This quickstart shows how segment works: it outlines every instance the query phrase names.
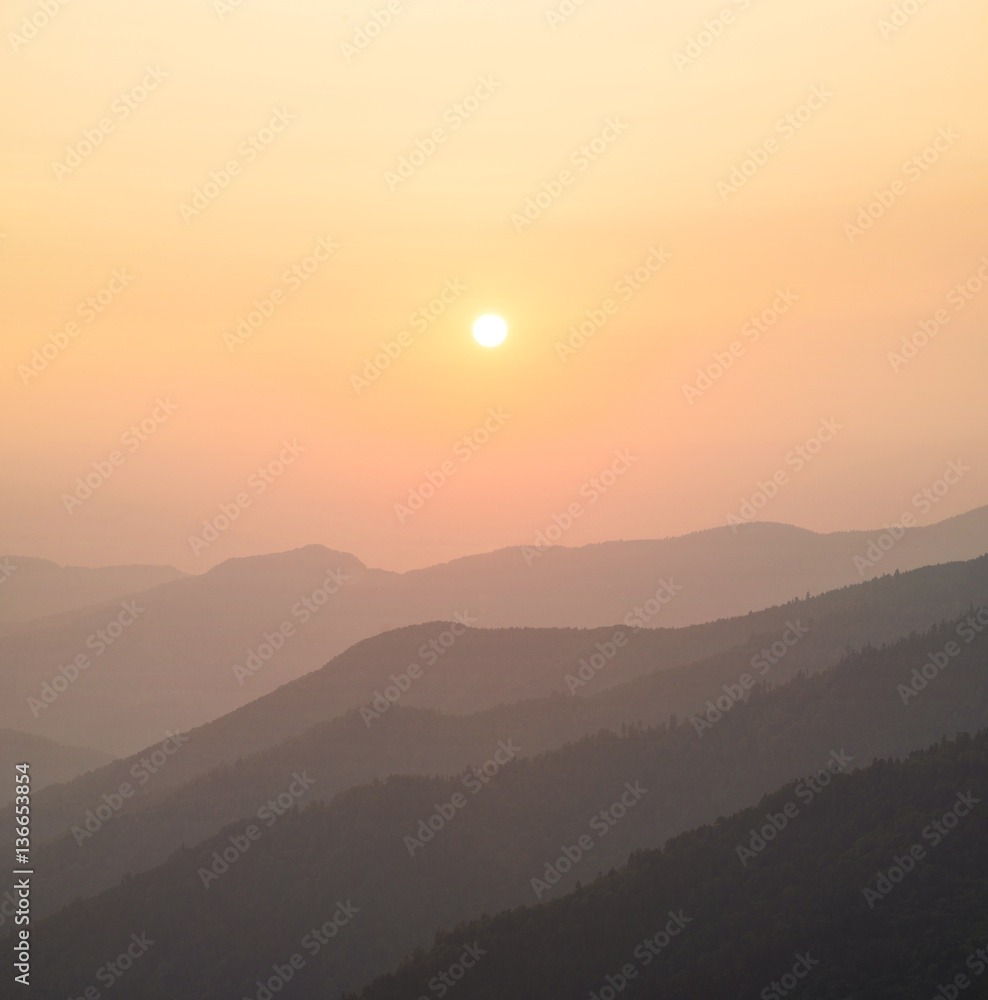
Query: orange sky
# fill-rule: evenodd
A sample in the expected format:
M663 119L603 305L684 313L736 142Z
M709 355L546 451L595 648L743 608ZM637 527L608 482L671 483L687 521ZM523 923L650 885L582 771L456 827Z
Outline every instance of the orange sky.
M532 539L573 502L586 508L562 542L662 536L720 524L779 469L791 474L760 516L823 530L876 526L896 519L956 459L972 467L920 524L988 502L984 449L988 277L985 12L977 0L930 0L890 28L895 3L871 0L644 3L640 0L587 0L568 18L564 2L396 0L366 3L71 0L49 16L43 3L17 0L6 8L0 74L4 91L0 271L2 285L0 550L76 563L165 562L198 572L227 557L322 542L396 570ZM469 335L474 318L492 311L509 321L509 339L498 349L480 348ZM940 311L947 323L896 371L888 354ZM802 468L790 457L828 418L842 426ZM189 541L232 504L238 516L206 546ZM398 356L367 386L359 382L384 342ZM697 370L732 355L730 369L697 393ZM631 455L605 492L591 485L620 451ZM868 230L848 230L877 192L887 192ZM787 310L761 332L744 324L776 303ZM357 30L377 12L385 26L359 51ZM270 313L244 338L234 333L257 303ZM572 352L559 347L583 320L594 333ZM518 219L541 191L543 207L529 226ZM89 473L97 484L90 497L71 496Z

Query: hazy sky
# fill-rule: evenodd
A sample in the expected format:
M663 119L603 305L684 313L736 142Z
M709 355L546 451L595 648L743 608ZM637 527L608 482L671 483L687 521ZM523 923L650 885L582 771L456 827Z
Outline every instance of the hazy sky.
M225 558L318 542L354 552L370 564L399 569L533 539L573 504L581 505L562 543L669 535L721 524L778 472L778 491L757 516L823 530L880 526L913 510L924 524L988 501L985 452L988 279L985 6L973 0L899 4L881 0L712 2L435 0L361 2L162 0L14 0L3 12L2 285L0 550L76 563L167 562L198 572ZM477 346L470 327L485 312L504 316L511 332L500 348ZM919 511L913 494L935 483L953 460L965 470L936 505ZM705 381L697 370L731 361L721 376ZM203 538L203 522L221 517L214 541Z

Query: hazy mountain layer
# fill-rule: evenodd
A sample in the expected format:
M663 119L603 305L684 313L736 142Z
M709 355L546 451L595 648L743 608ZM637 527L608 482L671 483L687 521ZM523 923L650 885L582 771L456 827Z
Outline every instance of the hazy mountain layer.
M369 569L353 556L314 546L275 555L229 560L204 575L167 582L129 601L117 600L0 638L0 725L122 755L162 739L167 731L186 730L214 719L318 667L354 643L396 627L461 616L481 627L604 627L636 620L647 626L681 626L733 616L856 582L876 574L978 556L988 551L988 507L932 526L912 529L898 540L879 531L822 535L784 525L755 523L656 541L611 542L574 549L526 547L507 549L404 574ZM522 684L517 695L502 691L497 699L533 695ZM339 712L357 704L343 700Z
M167 740L139 754L36 797L35 835L39 844L51 838L59 842L40 852L50 877L34 900L41 913L81 895L89 895L164 860L179 844L196 842L256 808L255 802L278 793L285 774L296 768L317 767L321 779L308 795L326 799L353 785L394 774L452 774L481 759L504 732L516 734L524 757L607 728L617 731L626 723L653 725L702 713L693 728L706 732L706 721L736 703L756 683L778 683L801 671L815 671L836 663L847 648L891 640L915 622L939 620L950 604L988 604L988 557L965 564L933 567L875 581L741 619L747 638L727 651L594 693L609 671L619 673L657 641L688 632L732 628L736 621L665 633L644 630L618 649L612 630L591 642L594 633L580 633L585 663L606 664L584 684L578 663L569 666L574 693L499 706L467 717L408 710L404 699L381 715L355 712L271 746L273 733L295 731L327 702L325 683L339 680L332 665L196 732ZM569 651L572 635L560 630L465 633L460 649L468 655L434 679L436 694L455 692L468 672L494 677L500 662L517 662L529 670L560 663L559 650ZM361 644L382 656L408 629ZM346 662L351 667L370 670L374 658L365 655ZM108 801L117 806L107 823L95 815ZM609 660L596 650L597 643L615 655ZM248 758L250 746L271 747ZM902 747L922 746L909 737Z
M4 782L0 789L0 806L6 806L13 798L13 779L15 763L30 762L33 791L39 791L51 784L67 782L83 773L105 765L113 759L109 755L99 751L62 745L38 736L9 730L0 730L0 771L4 776Z
M142 591L184 576L179 570L169 566L128 565L97 568L62 566L45 559L17 556L0 556L0 633L12 631L30 622L40 627L38 620L73 612Z

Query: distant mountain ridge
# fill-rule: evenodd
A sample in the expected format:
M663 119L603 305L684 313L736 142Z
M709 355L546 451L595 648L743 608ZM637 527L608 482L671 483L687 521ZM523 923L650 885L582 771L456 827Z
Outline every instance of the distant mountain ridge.
M783 525L752 523L734 530L726 527L658 541L600 543L577 549L549 548L537 555L518 547L402 574L366 568L355 556L312 545L287 553L229 560L200 576L175 579L135 595L141 613L110 645L98 638L123 613L119 601L60 616L36 627L23 627L0 637L0 725L121 754L155 742L167 731L189 729L224 714L320 666L349 646L389 629L467 615L483 628L528 626L570 628L615 626L635 618L649 627L684 626L748 613L804 595L861 582L856 563L883 532L851 532L823 535ZM988 506L932 526L912 529L887 551L879 546L875 575L978 556L988 551ZM44 687L65 684L64 674L77 674L60 693ZM245 661L250 657L258 668L244 677ZM72 664L81 655L89 662L77 671ZM673 600L659 599L675 587Z
M163 583L182 578L185 574L171 566L131 565L96 568L60 565L47 559L11 555L0 557L0 634L33 622L86 608L149 589Z

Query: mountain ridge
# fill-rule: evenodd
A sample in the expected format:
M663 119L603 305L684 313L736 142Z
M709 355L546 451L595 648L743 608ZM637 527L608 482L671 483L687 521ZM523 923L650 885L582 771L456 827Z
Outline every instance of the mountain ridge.
M229 560L204 575L169 581L133 597L144 611L112 645L101 646L98 667L78 676L56 703L42 705L40 695L87 647L122 611L113 603L62 617L47 626L0 636L0 725L104 750L118 756L158 740L164 732L196 727L319 667L356 642L402 625L451 620L456 613L466 614L482 627L603 627L627 621L637 608L652 607L647 626L684 626L728 618L861 581L852 559L866 550L871 534L825 535L765 523L748 525L734 533L726 526L689 537L641 543L604 543L577 549L549 548L528 564L520 548L400 575L367 568L356 557L311 545L288 553ZM987 507L938 525L914 529L874 566L874 576L988 551ZM260 651L270 653L269 662L247 679L233 668ZM677 589L672 601L655 600L660 588Z

